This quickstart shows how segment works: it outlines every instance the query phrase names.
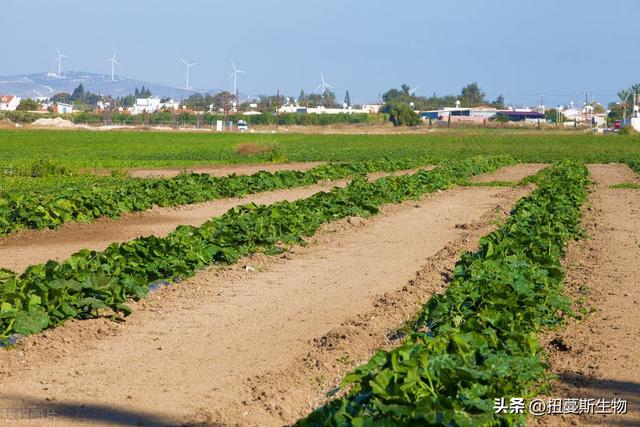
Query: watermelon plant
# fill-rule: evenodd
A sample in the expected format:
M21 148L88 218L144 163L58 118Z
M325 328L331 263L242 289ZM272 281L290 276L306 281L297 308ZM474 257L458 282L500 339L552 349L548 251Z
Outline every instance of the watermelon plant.
M395 171L423 166L431 163L427 158L391 160L385 159L374 161L330 164L319 166L308 171L297 171L259 172L251 176L235 175L217 177L206 174L184 174L168 179L108 179L68 178L62 177L48 178L40 189L37 185L25 185L21 180L19 185L0 181L0 236L24 228L36 229L47 228L56 228L68 221L89 222L100 216L117 218L121 213L148 210L154 205L163 207L197 203L226 197L242 197L252 193L310 185L323 180L334 180L357 174L379 171Z
M100 310L109 309L117 313L128 314L127 299L143 297L156 282L181 280L210 265L233 263L241 257L258 252L279 253L282 244L303 243L305 237L312 236L322 224L350 216L367 216L375 214L384 203L397 203L433 191L446 189L476 174L489 172L515 161L508 157L477 158L456 162L448 162L430 171L420 171L412 175L384 177L370 184L362 175L344 188L335 188L329 192L320 192L308 198L292 202L285 201L266 206L251 204L233 208L223 215L212 219L199 227L181 226L164 238L152 236L140 238L124 243L114 243L103 251L82 250L61 263L53 261L28 267L22 275L6 270L0 270L0 339L15 334L28 335L56 325L69 318L86 318L95 316Z
M390 351L380 351L366 364L359 367L344 379L341 386L348 391L344 397L332 401L298 422L296 426L422 426L523 425L525 414L495 415L493 407L495 398L531 397L543 391L547 377L541 348L535 336L541 329L560 325L564 314L571 314L571 303L563 294L563 270L561 264L566 244L580 235L581 206L586 200L589 182L585 165L567 161L558 164L539 176L537 190L517 203L510 217L501 228L481 239L479 250L462 255L455 268L452 281L444 294L434 296L426 303L405 343Z

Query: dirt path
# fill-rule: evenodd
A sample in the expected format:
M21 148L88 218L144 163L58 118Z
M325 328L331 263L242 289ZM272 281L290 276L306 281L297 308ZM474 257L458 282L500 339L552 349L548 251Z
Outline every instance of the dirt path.
M269 204L284 200L292 201L310 196L320 191L328 191L334 186L345 186L347 180L320 183L316 185L260 193L241 198L220 199L198 204L166 208L155 208L142 212L124 214L118 219L101 218L92 223L67 223L57 230L25 230L0 238L0 266L18 272L33 264L54 260L61 261L81 249L102 250L113 242L124 242L142 236L154 235L163 236L173 231L180 225L191 225L198 226L215 216L221 215L233 207L253 202L259 204Z
M550 164L517 164L503 168L493 173L472 177L471 182L475 182L479 183L495 181L510 181L517 182L526 177L536 173L542 169L548 167ZM509 177L509 179L504 179L505 175Z
M485 227L497 209L505 211L528 190L520 188L469 187L456 189L398 205L385 207L380 215L368 220L357 218L328 225L310 245L278 258L254 256L232 269L210 269L177 286L165 288L136 304L134 313L123 325L103 319L68 323L56 329L22 340L14 350L0 353L0 408L44 407L58 415L52 424L85 424L89 419L99 424L134 422L157 424L196 421L262 425L275 425L290 421L309 410L327 380L370 355L390 330L412 314L406 307L414 307L436 288L410 289L418 269L435 263L429 274L442 280L441 258L452 264L460 248L476 237L474 222L482 219ZM334 358L334 343L343 340L353 350L337 363L322 365ZM398 299L382 295L398 291L406 297ZM379 310L380 324L366 314ZM307 377L313 365L321 371L313 378ZM309 394L287 394L287 390L302 390ZM290 380L297 387L277 387ZM339 332L349 324L353 333ZM504 173L500 179L511 179L511 173ZM248 264L256 271L242 270Z
M320 191L328 191L335 186L344 186L348 183L347 179L336 181L326 181L315 185L253 194L242 198L220 199L197 204L165 208L156 207L148 211L124 214L118 219L101 218L91 223L67 223L57 230L25 230L0 238L0 266L20 273L30 265L53 260L62 261L81 249L102 250L112 243L128 241L137 237L150 235L163 236L173 231L180 225L191 225L198 226L215 216L222 215L232 207L253 202L259 204L270 204L285 200L293 201L310 196ZM390 174L383 172L370 173L368 179L372 181ZM399 175L411 174L417 170L402 170L393 173ZM428 166L423 169L431 169L435 166Z
M287 170L298 171L305 171L320 165L325 164L325 162L300 162L298 163L274 163L252 164L217 165L205 166L196 166L181 168L135 168L129 170L129 176L146 178L155 177L171 177L176 176L182 172L205 173L216 176L224 176L232 174L243 175L250 175L262 171L274 172Z
M627 399L629 413L625 416L577 416L545 417L539 425L640 425L640 190L610 189L609 185L637 180L637 175L624 165L590 165L589 170L597 185L590 197L591 207L586 211L583 221L590 237L570 245L566 260L568 289L574 300L583 300L582 306L596 309L585 321L570 321L566 329L546 337L546 346L550 353L551 370L560 377L555 383L551 393L554 397L606 399Z

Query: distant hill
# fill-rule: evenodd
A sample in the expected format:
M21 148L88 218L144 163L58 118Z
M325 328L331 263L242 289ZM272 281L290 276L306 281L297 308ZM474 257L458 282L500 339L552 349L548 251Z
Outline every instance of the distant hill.
M100 74L78 71L63 72L62 78L52 73L36 73L13 76L0 76L0 95L15 95L23 98L48 97L59 92L72 92L79 84L83 84L86 91L119 97L134 93L135 89L144 87L150 90L153 95L159 97L170 97L176 100L189 97L195 93L204 93L204 90L188 90L164 84L132 79L121 76L116 76L113 82L110 75ZM208 89L206 93L215 93L221 91L216 89Z

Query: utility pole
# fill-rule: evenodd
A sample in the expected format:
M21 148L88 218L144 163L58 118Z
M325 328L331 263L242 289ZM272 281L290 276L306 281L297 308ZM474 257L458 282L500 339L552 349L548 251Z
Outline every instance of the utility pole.
M226 90L224 93L223 109L224 111L224 120L223 129L227 127L227 119L228 99L228 94Z
M239 92L236 86L236 92L235 97L236 97L235 101L236 109L236 129L238 129L239 115L239 109L240 105L239 100Z
M277 90L276 109L276 116L275 129L276 133L278 132L279 116L280 98L280 93L278 88Z

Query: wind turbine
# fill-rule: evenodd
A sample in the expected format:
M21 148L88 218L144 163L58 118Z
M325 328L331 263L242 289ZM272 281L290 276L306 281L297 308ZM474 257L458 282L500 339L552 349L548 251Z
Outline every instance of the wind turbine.
M324 77L323 73L321 73L321 83L314 91L314 92L320 90L318 89L322 89L322 95L324 95L326 91L326 88L332 88L334 87L326 83Z
M237 68L232 60L231 62L230 60L233 69L232 73L229 75L228 79L231 79L233 76L234 82L234 95L237 95L237 75L240 73L246 74L246 72Z
M409 90L409 95L412 96L413 96L413 95L417 89L419 89L420 86L418 86L414 87L415 88Z
M115 81L115 66L120 64L118 62L116 59L117 50L115 50L111 58L107 58L105 61L111 62L111 81Z
M189 83L190 68L193 66L197 65L197 63L190 63L185 60L182 58L180 58L186 68L186 85L185 89L187 90L191 90Z
M58 77L61 77L61 67L62 59L64 58L68 58L68 56L61 53L59 47L56 47L57 53L57 57L55 61L59 62L58 63Z

